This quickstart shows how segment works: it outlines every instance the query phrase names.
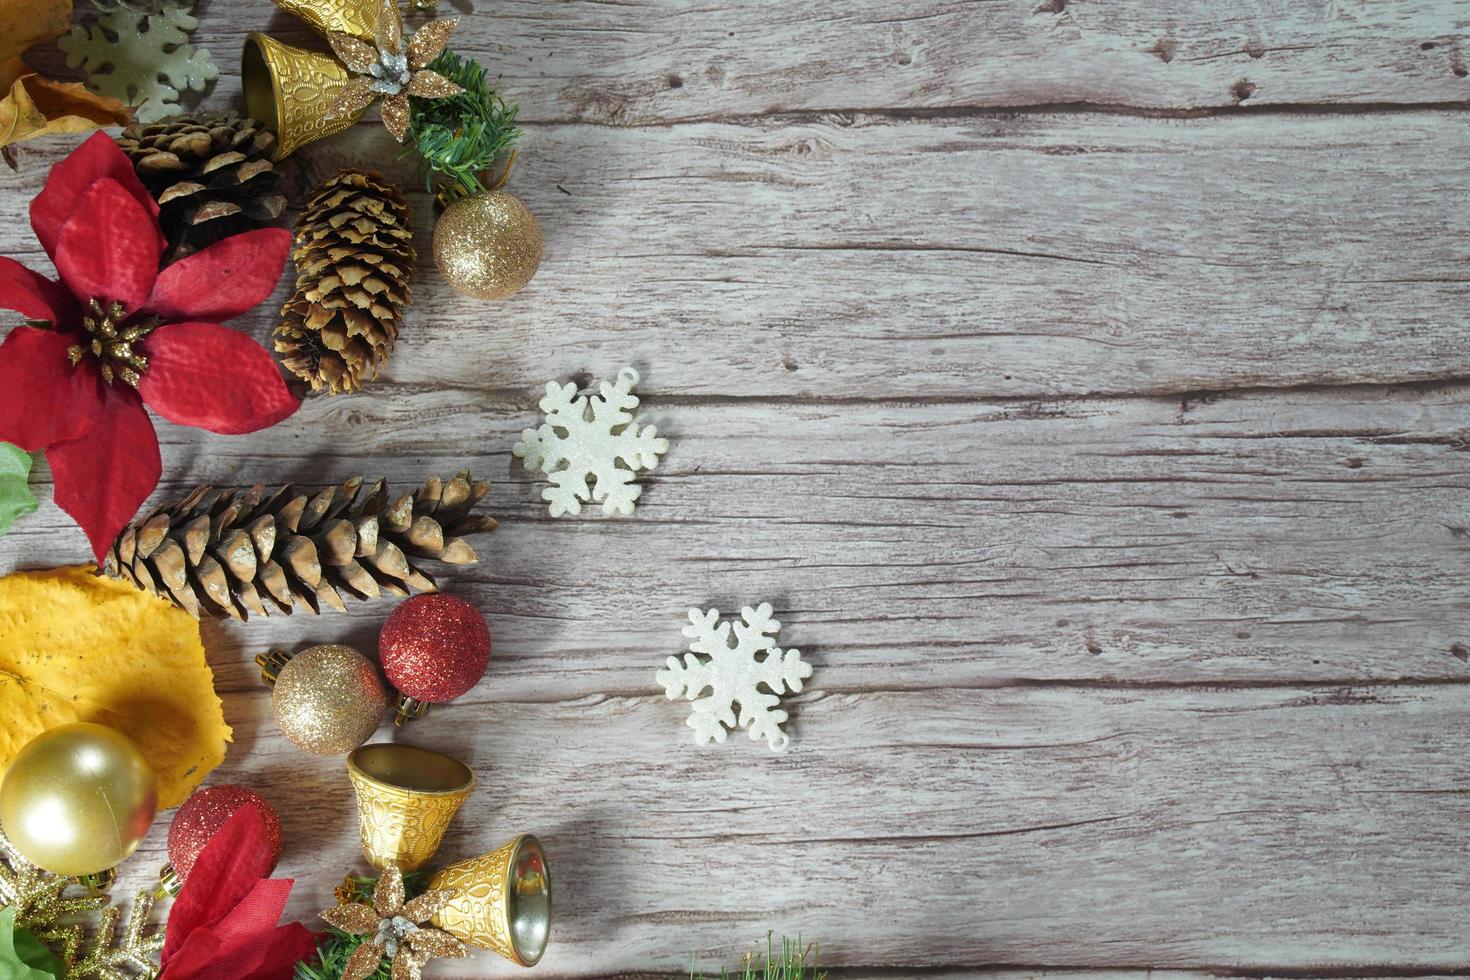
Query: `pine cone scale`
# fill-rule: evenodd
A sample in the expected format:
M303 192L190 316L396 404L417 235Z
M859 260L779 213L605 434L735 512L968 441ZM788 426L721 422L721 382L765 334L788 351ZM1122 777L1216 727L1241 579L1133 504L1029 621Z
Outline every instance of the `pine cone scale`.
M118 145L130 159L140 180L160 204L160 223L170 246L163 259L167 265L223 238L274 222L285 210L286 198L276 191L280 176L269 157L275 138L261 122L230 112L202 112L173 116L151 124L131 123L117 138Z
M389 499L384 480L365 486L360 478L310 495L287 486L268 494L261 488L216 491L200 486L176 505L162 508L121 533L108 554L104 572L169 600L195 616L245 619L278 611L288 615L296 608L346 610L345 598L362 599L436 589L435 582L419 565L427 559L462 565L479 559L464 537L495 527L494 519L469 512L489 488L463 474L446 483L432 481L416 492ZM469 490L470 507L463 507L461 484Z
M365 381L373 380L394 347L411 294L409 285L414 257L409 207L397 188L370 173L348 170L325 182L309 198L298 221L292 255L297 267L296 289L280 310L282 319L275 332L275 347L286 367L313 387L333 394L357 391Z

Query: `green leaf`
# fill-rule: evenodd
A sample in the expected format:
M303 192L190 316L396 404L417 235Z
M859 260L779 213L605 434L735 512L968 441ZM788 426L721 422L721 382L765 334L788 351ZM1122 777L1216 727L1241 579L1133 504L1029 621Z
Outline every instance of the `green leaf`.
M37 501L28 489L27 482L32 463L31 455L8 443L0 442L0 536L4 535L16 519L37 510Z
M13 905L0 910L0 980L56 980L64 975L64 965L29 930L14 928L15 910Z

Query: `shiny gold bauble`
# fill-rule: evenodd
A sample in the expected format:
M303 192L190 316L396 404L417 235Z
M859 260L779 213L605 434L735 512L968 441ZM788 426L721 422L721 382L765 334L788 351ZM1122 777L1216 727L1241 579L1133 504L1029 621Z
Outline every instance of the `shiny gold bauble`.
M543 245L541 232L534 216L517 198L503 191L491 191L464 198L449 206L438 219L434 231L433 248L436 265L446 282L459 293L479 299L501 299L516 293L533 279L542 257Z
M0 783L0 826L24 858L51 873L67 876L92 875L115 867L138 847L154 820L157 806L156 777L134 743L116 730L98 724L74 723L53 728L34 737L15 755Z
M272 701L275 718L283 733L300 748L320 755L339 755L353 750L373 734L381 722L388 703L388 695L375 665L358 651L344 645L322 645L309 648L293 656L280 668L275 680Z

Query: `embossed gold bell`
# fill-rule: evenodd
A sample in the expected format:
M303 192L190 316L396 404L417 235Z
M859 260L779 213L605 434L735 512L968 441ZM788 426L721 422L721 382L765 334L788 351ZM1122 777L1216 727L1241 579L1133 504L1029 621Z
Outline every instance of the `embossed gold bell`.
M338 92L348 84L348 70L332 56L290 46L260 33L251 33L247 36L242 57L242 77L247 115L260 120L277 138L271 159L279 161L307 143L333 134L353 125L363 112L330 119L327 114Z
M419 869L434 856L455 813L474 787L476 777L468 767L446 755L422 748L388 743L377 743L359 747L348 756L347 767L358 804L360 837L364 854L369 863L381 870L391 862L404 872Z
M429 888L455 890L455 897L430 919L432 924L470 945L490 950L521 966L533 966L541 959L548 942L552 913L552 898L549 866L543 849L536 837L528 834L516 837L492 853L450 865L434 874Z
M299 17L324 37L333 32L341 32L366 40L374 37L380 5L379 0L274 0L275 5L283 11Z

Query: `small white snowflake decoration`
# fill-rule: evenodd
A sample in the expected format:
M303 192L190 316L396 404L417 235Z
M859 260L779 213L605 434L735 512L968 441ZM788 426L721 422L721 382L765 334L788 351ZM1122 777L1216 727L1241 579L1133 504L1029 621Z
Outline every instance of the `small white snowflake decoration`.
M553 486L542 491L552 517L580 513L582 502L600 501L605 514L631 515L642 489L632 481L639 470L651 471L669 447L668 439L658 438L655 426L636 426L633 413L640 401L632 392L639 379L638 372L629 366L620 371L616 385L601 383L599 396L578 396L576 384L547 383L546 396L538 403L547 420L537 429L526 429L511 451L530 470L538 469L547 474Z
M177 101L182 90L204 91L208 83L218 78L219 70L208 52L191 44L189 35L200 23L192 14L194 0L175 0L154 5L154 10L140 10L121 4L104 9L91 29L76 24L57 44L66 54L67 67L81 67L88 75L88 87L94 92L139 107L134 118L147 123L181 111Z
M782 692L801 692L804 680L812 675L812 666L801 660L799 649L782 650L773 643L781 624L772 618L772 606L766 602L755 608L742 608L742 623L719 622L719 611L692 609L682 634L690 639L689 653L680 658L671 656L656 676L671 701L684 697L694 703L686 724L694 730L696 743L725 742L727 729L748 728L751 739L765 738L773 752L785 751L790 738L780 727L788 718L787 712L778 707ZM737 641L730 646L732 626ZM733 706L739 705L738 718Z

